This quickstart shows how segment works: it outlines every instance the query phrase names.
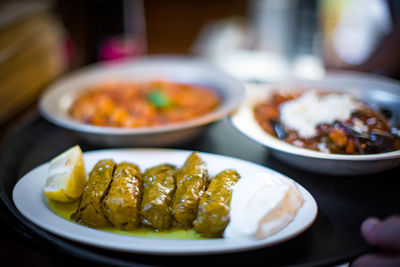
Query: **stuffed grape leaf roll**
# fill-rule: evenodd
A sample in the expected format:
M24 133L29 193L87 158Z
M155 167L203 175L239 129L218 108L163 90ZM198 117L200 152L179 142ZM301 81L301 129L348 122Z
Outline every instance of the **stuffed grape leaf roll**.
M157 229L169 229L172 224L172 220L171 205L173 196L176 188L174 175L177 169L173 166L168 164L162 164L146 170L143 179L143 191L140 214L142 218L142 222L147 225L149 225Z
M115 162L111 160L99 160L94 167L90 173L89 176L88 182L85 188L76 212L71 215L71 218L76 221L87 225L91 227L101 227L106 226L108 222L107 218L103 214L101 208L101 202L103 198L106 194L113 177L113 173L115 166Z
M240 178L240 175L235 170L229 169L220 173L214 178L211 181L205 193L200 200L197 216L193 223L195 231L202 234L213 235L220 235L222 233L229 222L229 215L230 205L233 187Z
M139 215L142 185L142 177L138 166L134 164L126 162L119 163L114 171L113 180L107 194L102 202L102 209L103 213L114 226L121 229L128 230L137 228L140 224Z
M205 190L208 177L206 165L204 161L199 156L197 152L193 152L187 159L183 166L176 174L176 180L177 188L173 198L172 209L173 218L177 226L185 228L190 228L197 214L199 201Z

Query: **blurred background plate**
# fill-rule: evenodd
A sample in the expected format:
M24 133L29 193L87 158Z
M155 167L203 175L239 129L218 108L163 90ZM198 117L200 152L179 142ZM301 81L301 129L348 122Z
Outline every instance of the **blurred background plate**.
M40 113L47 119L57 125L74 131L90 142L112 146L125 146L129 145L144 146L163 146L185 141L197 135L204 126L227 116L240 105L244 95L244 87L242 83L216 69L211 65L199 59L188 57L155 56L111 64L98 64L84 68L60 80L48 88L40 98L39 107ZM144 82L158 79L207 86L216 91L222 98L221 104L214 110L202 116L187 121L159 126L150 127L130 128L100 127L81 123L69 116L68 111L76 96L89 86L109 80Z
M392 125L397 125L400 121L400 83L391 79L370 75L353 72L337 71L339 72L328 72L324 78L317 80L296 80L275 84L268 85L264 84L256 84L248 86L246 100L235 114L232 115L231 120L233 126L243 134L253 140L271 149L273 155L288 164L307 170L319 173L334 175L358 175L375 173L390 169L400 165L400 150L385 153L361 155L330 154L297 147L272 136L265 132L258 124L254 118L253 113L253 108L256 103L263 99L269 94L277 90L291 90L312 88L326 90L340 91L349 93L367 103L374 109L384 110L390 113L391 117L390 121Z

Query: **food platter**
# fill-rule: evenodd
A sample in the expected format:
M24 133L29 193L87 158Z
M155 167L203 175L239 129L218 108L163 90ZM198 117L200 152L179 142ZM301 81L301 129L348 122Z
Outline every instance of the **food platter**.
M265 132L254 119L253 108L256 102L266 97L278 88L281 90L305 89L309 88L336 91L349 93L373 107L379 109L389 110L392 115L391 122L397 125L400 121L400 84L396 81L371 75L360 74L351 72L330 72L321 80L310 81L300 80L290 81L276 85L252 85L248 86L246 100L238 110L231 117L231 121L234 127L240 132L249 138L271 149L274 155L285 162L300 168L319 173L334 175L359 175L380 172L400 165L400 150L390 152L364 155L351 155L327 153L316 151L295 146L280 140Z
M112 64L96 64L79 70L61 79L49 87L42 95L39 102L39 109L41 114L52 123L73 131L92 143L118 147L131 145L150 146L163 146L185 141L195 136L208 124L223 118L230 114L233 110L239 106L244 96L244 87L240 82L218 70L202 60L190 57L155 56ZM210 112L199 117L190 120L151 127L127 128L108 127L85 124L71 117L68 112L74 101L86 88L105 81L138 82L147 82L154 80L163 80L209 87L214 90L221 96L222 100L219 106Z
M317 206L315 201L305 188L298 184L299 189L305 200L303 205L299 210L295 218L289 225L279 232L267 238L258 240L233 240L220 238L216 239L190 240L181 240L133 237L111 233L89 228L64 219L52 212L47 205L42 191L44 186L49 163L44 163L29 172L20 179L13 191L13 201L21 214L38 226L54 234L80 243L112 250L128 252L135 252L147 254L209 254L242 251L275 245L295 237L311 226L317 216ZM178 165L182 164L191 151L160 149L112 149L108 150L100 150L84 153L84 159L87 170L91 169L98 160L106 158L111 158L118 162L125 160L137 163L142 168L146 168L158 163L166 162ZM270 169L250 162L220 155L205 153L199 153L207 164L210 175L214 175L221 170L234 167L243 176L250 180L252 175L261 172L275 172Z

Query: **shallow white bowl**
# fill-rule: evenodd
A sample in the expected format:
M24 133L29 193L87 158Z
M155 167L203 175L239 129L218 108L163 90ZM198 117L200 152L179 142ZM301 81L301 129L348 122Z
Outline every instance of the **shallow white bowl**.
M231 117L231 121L234 127L246 136L255 141L271 149L272 154L286 163L307 170L319 173L334 175L359 175L375 173L390 169L400 165L400 150L386 153L363 155L353 155L333 154L315 151L294 146L268 134L260 127L254 118L253 113L253 108L256 103L266 97L272 92L276 90L282 90L305 89L309 88L330 90L350 93L359 99L368 102L371 106L382 107L390 110L393 115L393 119L399 122L400 114L400 83L393 80L376 76L350 72L329 72L324 79L313 81L305 81L297 80L274 85L253 85L248 87L246 99L240 108Z
M98 64L84 68L58 81L48 88L42 95L39 102L39 110L44 117L56 125L72 130L78 133L87 140L93 143L117 146L135 145L140 146L163 146L185 141L197 135L204 126L227 116L239 106L244 96L244 88L242 83L223 73L204 61L194 58L187 57L155 56L114 64ZM84 124L74 119L68 114L68 110L75 99L82 91L94 84L109 80L142 82L155 79L163 79L175 82L180 82L207 86L217 91L222 98L222 104L213 111L192 120L160 126L133 128L102 127Z

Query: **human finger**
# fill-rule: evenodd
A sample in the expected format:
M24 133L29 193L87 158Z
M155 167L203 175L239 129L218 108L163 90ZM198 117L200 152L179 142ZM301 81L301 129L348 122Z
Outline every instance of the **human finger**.
M371 245L380 247L384 249L400 252L400 216L392 216L382 221L375 218L370 218L364 221L361 227L361 232L364 237Z
M354 267L377 267L375 266L384 267L396 267L400 266L400 256L387 254L383 254L379 253L381 254L368 254L361 256L354 261L351 266Z

